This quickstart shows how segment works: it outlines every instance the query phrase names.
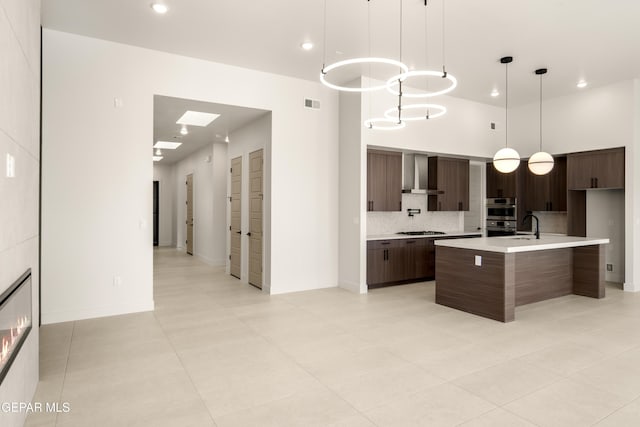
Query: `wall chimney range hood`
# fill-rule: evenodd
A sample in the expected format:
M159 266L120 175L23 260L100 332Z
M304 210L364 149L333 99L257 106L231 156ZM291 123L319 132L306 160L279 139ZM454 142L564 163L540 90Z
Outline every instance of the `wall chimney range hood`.
M428 155L408 153L403 154L403 167L404 173L403 188L402 193L418 194L427 194L428 182L427 167L428 169Z

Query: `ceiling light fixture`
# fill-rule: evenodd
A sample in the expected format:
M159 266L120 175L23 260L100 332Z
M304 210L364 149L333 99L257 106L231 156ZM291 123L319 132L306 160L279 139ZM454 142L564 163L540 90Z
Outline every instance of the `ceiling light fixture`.
M404 128L406 125L405 121L398 122L398 118L374 118L365 120L364 124L366 128L374 130L395 130ZM394 108L392 109L394 112L398 109Z
M500 94L498 90L497 89L493 89L490 95L492 96L490 97L498 97Z
M515 171L518 167L520 163L520 157L517 151L508 147L508 64L512 62L513 58L509 56L500 59L500 63L505 64L505 148L500 149L494 156L493 161L493 165L499 172L508 173Z
M155 12L159 14L163 14L167 13L169 7L162 3L153 3L152 2L151 7Z
M205 127L218 118L220 114L209 113L193 111L187 110L180 118L176 123L182 125L188 125L192 126Z
M579 88L584 88L589 84L584 80L580 80L577 84L576 86Z
M394 86L401 81L405 83L407 79L414 77L435 77L449 80L449 86L444 89L437 91L426 91L410 93L406 91L402 91L402 96L409 98L422 98L433 97L443 95L452 91L457 87L457 79L446 71L445 64L445 0L442 0L442 61L443 59L442 71L424 70L418 70L405 72L397 75L391 78L387 81L387 90L396 96L400 95L400 88L396 89ZM424 0L425 12L425 62L428 64L427 9L427 0Z
M187 128L186 125L183 124L181 128L180 133L182 135L187 135L189 133Z
M302 49L308 51L312 49L313 49L314 45L312 42L306 41L301 44Z
M329 82L327 79L327 74L336 69L345 67L356 64L384 64L399 68L404 72L408 72L408 67L401 62L390 58L372 57L370 45L371 40L370 33L370 17L368 21L369 41L369 57L354 58L336 62L326 66L326 49L327 45L326 41L327 15L327 0L324 0L324 23L323 62L322 68L320 74L320 81L326 86L336 90L350 92L366 92L384 89L387 87L387 83L379 85L364 87L355 87L343 86ZM367 2L368 12L368 16L370 16L369 7L369 0Z
M178 142L162 141L158 141L154 144L153 148L160 149L169 149L173 150L178 148L178 147L183 144Z
M528 162L528 167L531 172L537 175L544 175L550 172L554 166L554 159L549 153L542 151L542 98L543 100L542 91L542 76L547 73L547 68L543 68L535 70L535 74L540 76L540 121L539 119L540 127L540 151L531 156Z
M155 152L156 157L157 156L161 156L162 154L161 149L159 148L157 148Z
M437 118L443 116L447 111L446 107L436 104L413 104L409 105L401 106L403 112L402 121L410 121L427 120ZM397 115L397 106L388 110L384 114L385 118L392 119ZM408 110L422 110L421 114L417 114L408 116L404 113ZM432 113L432 109L437 112Z
M156 162L157 162L163 159L163 157L161 156L153 156L153 161Z
M228 134L224 137L226 138L223 140L227 143L231 142L230 141Z

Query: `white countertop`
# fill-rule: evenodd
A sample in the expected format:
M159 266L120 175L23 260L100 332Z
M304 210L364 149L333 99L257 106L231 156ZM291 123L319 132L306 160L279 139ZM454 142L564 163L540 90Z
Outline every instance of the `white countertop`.
M475 232L453 231L445 232L445 234L433 235L413 235L395 234L377 235L373 235L367 236L367 241L378 240L383 240L417 238L446 238L451 237L474 236L480 236L483 234L479 231Z
M439 240L435 242L435 246L441 246L454 248L493 252L510 253L533 251L562 248L606 244L610 243L608 238L601 238L577 237L549 234L541 234L539 241L533 235L524 235L497 237L486 237L470 239Z

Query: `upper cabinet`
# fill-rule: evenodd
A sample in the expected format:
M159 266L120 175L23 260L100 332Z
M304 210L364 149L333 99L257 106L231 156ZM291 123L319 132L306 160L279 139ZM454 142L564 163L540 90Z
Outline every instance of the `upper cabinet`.
M518 176L520 168L516 169L516 171L509 173L502 173L495 169L492 162L488 162L486 165L486 198L517 198L517 186Z
M601 150L569 154L567 157L567 186L569 190L602 189L619 189L624 188L624 148L617 148L613 149Z
M469 160L443 157L429 157L428 162L428 186L429 190L428 201L428 211L465 211L469 210Z
M367 211L401 211L402 183L402 154L398 152L391 152L375 150L367 150Z
M524 200L523 203L525 212L532 211L567 211L567 161L566 157L554 157L554 168L548 174L542 175L536 175L531 172L526 164L523 165L526 169L525 181L523 195Z

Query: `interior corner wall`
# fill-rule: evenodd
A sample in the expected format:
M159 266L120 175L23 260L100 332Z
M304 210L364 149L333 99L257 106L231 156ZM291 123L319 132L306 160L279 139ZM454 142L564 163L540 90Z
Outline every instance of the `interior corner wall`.
M153 180L159 182L159 236L158 246L176 246L176 227L175 214L176 210L175 191L175 177L173 165L164 165L155 163L153 167Z
M640 197L637 195L640 194L640 78L636 78L633 82L633 133L633 142L626 147L625 166L626 183L625 200L625 233L626 237L625 254L625 280L624 289L627 291L640 291Z
M176 218L175 223L177 231L177 248L185 249L186 238L186 178L188 174L193 174L193 214L194 218L193 255L213 266L225 266L225 247L224 232L226 221L225 211L220 212L220 208L225 206L226 182L216 182L216 178L224 180L226 176L219 177L226 168L226 145L213 143L188 156L174 165Z
M43 254L43 302L43 319L46 323L153 309L152 246L152 163L150 152L153 135L153 95L160 95L261 109L273 112L271 147L266 147L265 168L270 171L264 183L271 188L270 199L265 200L265 210L271 219L271 243L268 251L271 293L279 293L337 286L337 274L338 136L338 95L319 83L211 62L57 31L44 29L43 165L43 229L47 234ZM321 110L304 109L304 97L320 100ZM113 286L114 275L122 277L122 287ZM114 98L118 98L123 106L115 108Z
M271 171L267 169L268 162L266 160L268 148L271 144L272 126L272 113L267 113L241 128L234 131L230 136L230 142L227 148L227 157L225 165L227 174L231 167L231 160L238 157L242 158L241 213L241 275L240 280L244 283L248 283L249 277L248 270L249 249L249 240L246 233L249 229L249 154L260 149L265 150L263 154L265 161L264 179L271 175ZM271 250L271 234L267 217L269 213L267 206L263 204L263 266L267 267L268 263L266 257ZM270 292L270 283L268 271L264 267L263 288L264 292ZM225 213L227 229L230 224L230 203L226 203ZM263 179L264 201L269 200L269 187ZM226 254L230 253L230 234L225 232ZM231 181L227 178L225 191L227 196L231 194ZM228 274L230 266L227 256L226 261L226 269Z
M40 0L0 1L0 50L2 57L0 72L0 191L2 197L2 207L0 213L0 293L4 292L28 269L32 269L32 329L0 386L0 402L31 402L39 379L39 261L38 247L39 235L39 192L40 160L39 127L40 71ZM24 411L1 411L0 412L0 426L17 427L23 425L28 414ZM5 167L7 155L11 155L15 162L15 177L8 177Z
M361 94L341 92L339 96L340 119L339 126L339 176L340 180L339 193L339 249L338 254L339 276L339 286L357 293L367 293L366 276L366 218L363 208L366 198L366 148L362 143L361 108L362 98Z

